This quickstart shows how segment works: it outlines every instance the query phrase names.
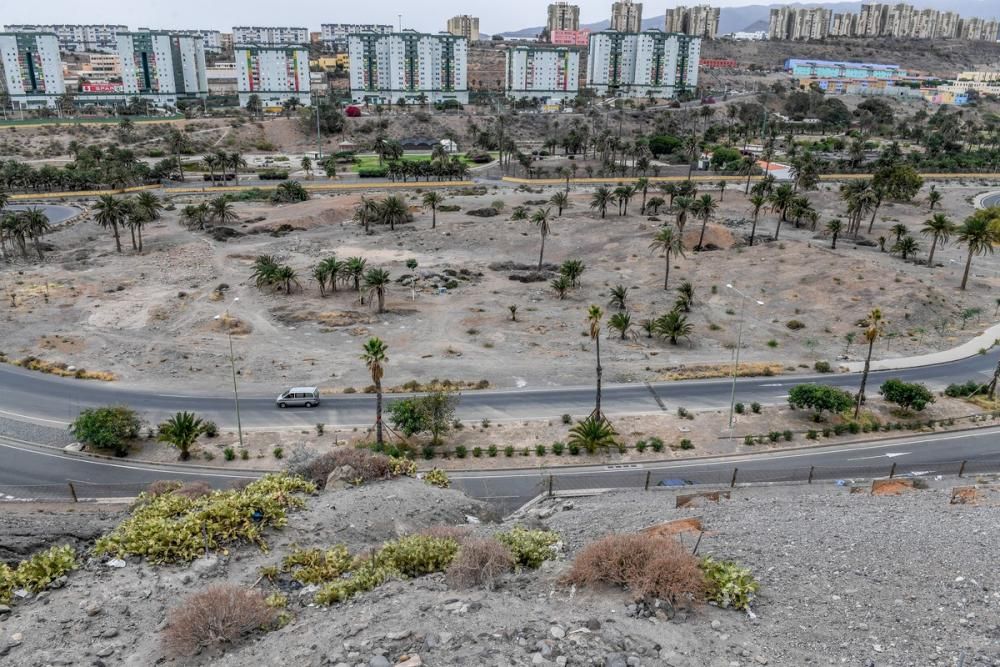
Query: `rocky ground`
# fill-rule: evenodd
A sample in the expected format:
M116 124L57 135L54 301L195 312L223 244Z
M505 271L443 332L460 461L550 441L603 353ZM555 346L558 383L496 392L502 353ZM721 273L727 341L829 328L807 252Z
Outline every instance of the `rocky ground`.
M325 608L311 607L309 591L291 595L292 621L285 627L219 653L203 654L188 661L166 660L159 640L167 610L185 596L223 580L254 586L260 566L275 564L290 545L366 547L431 525L472 523L479 532L495 531L488 509L456 492L437 490L412 479L320 494L310 500L306 510L291 514L287 528L269 535L270 553L242 547L203 558L187 566L153 567L130 558L122 569L92 558L61 587L0 610L0 656L10 665L286 664L379 667L394 665L598 665L612 667L643 665L732 667L827 664L895 666L1000 665L1000 579L995 564L1000 493L982 488L975 504L950 505L947 487L875 497L840 487L741 489L721 503L699 503L676 510L674 492L625 492L588 498L556 499L507 521L547 527L563 536L562 557L535 571L508 575L494 592L449 589L441 575L389 583L346 604ZM636 608L627 593L616 590L568 589L557 582L573 555L585 544L611 531L632 531L667 520L698 517L705 528L698 551L749 565L763 587L750 615L703 606L669 619ZM46 524L63 512L47 509L29 515ZM693 547L697 534L684 534L681 540Z

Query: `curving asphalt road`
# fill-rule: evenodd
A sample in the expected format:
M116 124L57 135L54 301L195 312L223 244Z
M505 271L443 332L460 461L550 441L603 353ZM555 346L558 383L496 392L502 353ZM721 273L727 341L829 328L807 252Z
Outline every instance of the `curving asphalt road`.
M9 204L1 210L6 211L22 211L33 208L42 209L46 214L51 225L56 225L61 224L74 217L80 213L80 209L72 206L60 205L38 204L24 205L26 204Z
M1000 206L1000 193L993 193L983 198L980 203L983 208L987 208L995 206Z

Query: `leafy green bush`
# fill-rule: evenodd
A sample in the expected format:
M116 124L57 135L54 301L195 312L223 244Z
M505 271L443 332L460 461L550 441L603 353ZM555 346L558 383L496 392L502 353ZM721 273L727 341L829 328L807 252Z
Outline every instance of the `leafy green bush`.
M283 558L281 571L291 574L292 578L304 585L313 584L319 584L336 579L349 569L353 561L346 547L341 544L325 551L316 548L306 550L302 550L296 547Z
M514 455L515 449L513 446L509 445L504 448L504 455L507 457L511 457Z
M446 473L439 469L435 468L426 473L423 478L425 483L441 488L448 488L450 485L450 481Z
M385 178L388 174L388 167L384 166L380 167L371 167L359 168L357 173L360 178Z
M831 373L832 369L830 363L826 361L816 361L814 365L814 370L819 373Z
M799 320L793 319L786 322L786 327L790 330L796 331L805 328L805 324Z
M787 429L782 432L783 437L786 442L791 442L793 439L794 435L792 431Z
M927 405L935 402L934 395L923 384L915 383L907 383L897 379L889 379L880 386L880 392L886 400L899 406L903 411L908 412L912 410L918 412L924 410Z
M496 457L498 453L498 447L494 444L490 444L487 450L487 452L489 457Z
M658 453L663 451L665 447L663 440L658 437L654 436L649 439L649 444L653 451Z
M965 398L980 394L985 394L987 390L987 386L974 380L970 380L964 383L949 384L944 392L946 396L954 398Z
M536 455L540 457L546 455L546 448L544 444L539 443L535 448Z
M206 549L217 549L229 544L248 541L266 549L263 533L268 526L281 527L287 523L286 510L302 508L305 501L295 493L314 493L315 485L301 478L282 474L266 476L238 490L216 491L208 495L190 498L171 492L153 497L144 493L140 495L131 516L110 533L98 539L94 548L95 554L122 557L130 555L145 556L152 564L194 560L204 554Z
M424 445L422 448L422 455L425 460L430 460L434 458L435 452L434 447L430 445Z
M86 409L81 412L69 427L72 434L82 443L100 449L112 449L116 456L123 457L128 454L128 442L138 437L144 424L135 411L125 406L107 406L105 407Z
M724 608L730 608L740 610L749 610L756 594L759 590L759 584L754 578L750 570L728 561L717 561L710 557L704 557L701 562L700 566L705 576L707 584L706 599Z
M679 448L683 450L689 450L694 448L693 442L689 439L685 438L679 442Z
M217 424L213 421L209 420L204 420L202 424L203 433L209 438L213 438L217 437L218 433L218 428Z
M744 442L743 444L747 446L751 446L755 444L754 436L749 434L747 434L744 438Z
M804 384L793 386L789 392L788 403L793 409L806 408L812 409L818 415L825 411L836 413L842 412L849 409L854 404L854 397L848 392L839 388L823 385Z
M640 440L636 442L635 447L636 451L640 453L644 452L648 445L645 440L640 439Z
M236 458L235 450L231 447L227 447L223 449L224 456L225 461L232 461Z
M581 450L579 445L575 443L570 443L568 446L568 450L571 455L575 456L579 455Z
M455 454L457 458L464 459L467 455L468 449L463 445L458 445L455 449Z
M537 568L546 560L554 558L555 554L554 546L559 542L559 537L555 532L538 530L529 530L519 526L508 531L497 534L496 539L510 549L517 565L530 568Z
M761 405L760 403L755 401L751 403L751 409L752 413L757 414L761 413Z
M561 456L565 449L565 444L561 442L555 442L552 446L552 452L557 456Z
M12 568L0 562L0 604L10 604L14 591L23 588L32 593L37 593L45 589L56 579L77 568L76 553L72 546L54 546L20 562L16 568Z
M744 414L745 412L745 405L741 402L737 402L734 406L734 410L736 414Z

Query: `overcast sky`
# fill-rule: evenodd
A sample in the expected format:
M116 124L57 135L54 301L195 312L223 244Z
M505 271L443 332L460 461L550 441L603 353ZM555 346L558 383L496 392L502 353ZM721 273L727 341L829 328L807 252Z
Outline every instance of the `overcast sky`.
M321 23L386 23L396 25L401 12L403 26L429 32L443 30L448 17L462 12L480 17L480 29L486 33L496 33L545 24L547 0L380 0L365 2L353 2L346 0L287 0L281 3L270 0L149 0L44 0L32 2L5 0L0 19L4 24L97 23L125 24L134 29L140 27L217 29L228 32L234 25L271 25L303 27L318 31ZM578 0L583 24L609 18L612 0ZM657 16L678 2L644 2L644 16ZM764 0L710 0L713 6L736 6L754 4L769 4ZM944 7L949 3L924 0L913 4ZM686 5L698 4L698 0L689 0Z

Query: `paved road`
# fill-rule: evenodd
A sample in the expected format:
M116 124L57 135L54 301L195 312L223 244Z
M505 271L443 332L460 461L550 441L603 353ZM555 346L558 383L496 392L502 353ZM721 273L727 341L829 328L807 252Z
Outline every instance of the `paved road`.
M203 393L155 393L114 383L63 379L0 363L0 415L61 428L69 424L83 408L111 404L128 404L153 423L178 410L192 410L226 428L236 428L234 399L226 387L209 388ZM565 413L581 417L591 411L595 395L592 386L465 392L456 411L461 420L496 420L558 418ZM605 387L601 407L610 414L672 412L681 406L690 409L729 408L731 384L728 379L663 383L612 385ZM363 426L373 423L374 396L361 394L324 397L321 407L280 410L273 401L281 388L276 387L272 395L241 393L240 405L243 428L308 427L320 422L330 425ZM988 353L949 363L903 370L872 372L869 385L874 392L882 381L891 378L925 382L936 388L971 379L988 380L1000 356L1000 347ZM768 406L785 402L789 387L806 381L857 389L859 382L858 374L831 374L825 375L748 378L738 380L736 400L746 403L756 401Z
M981 200L981 205L985 208L996 206L1000 206L1000 193L995 193L988 195Z
M81 210L73 206L38 204L32 205L11 204L3 208L3 211L21 211L33 208L38 208L43 210L46 214L51 225L57 225L62 223L79 214Z

